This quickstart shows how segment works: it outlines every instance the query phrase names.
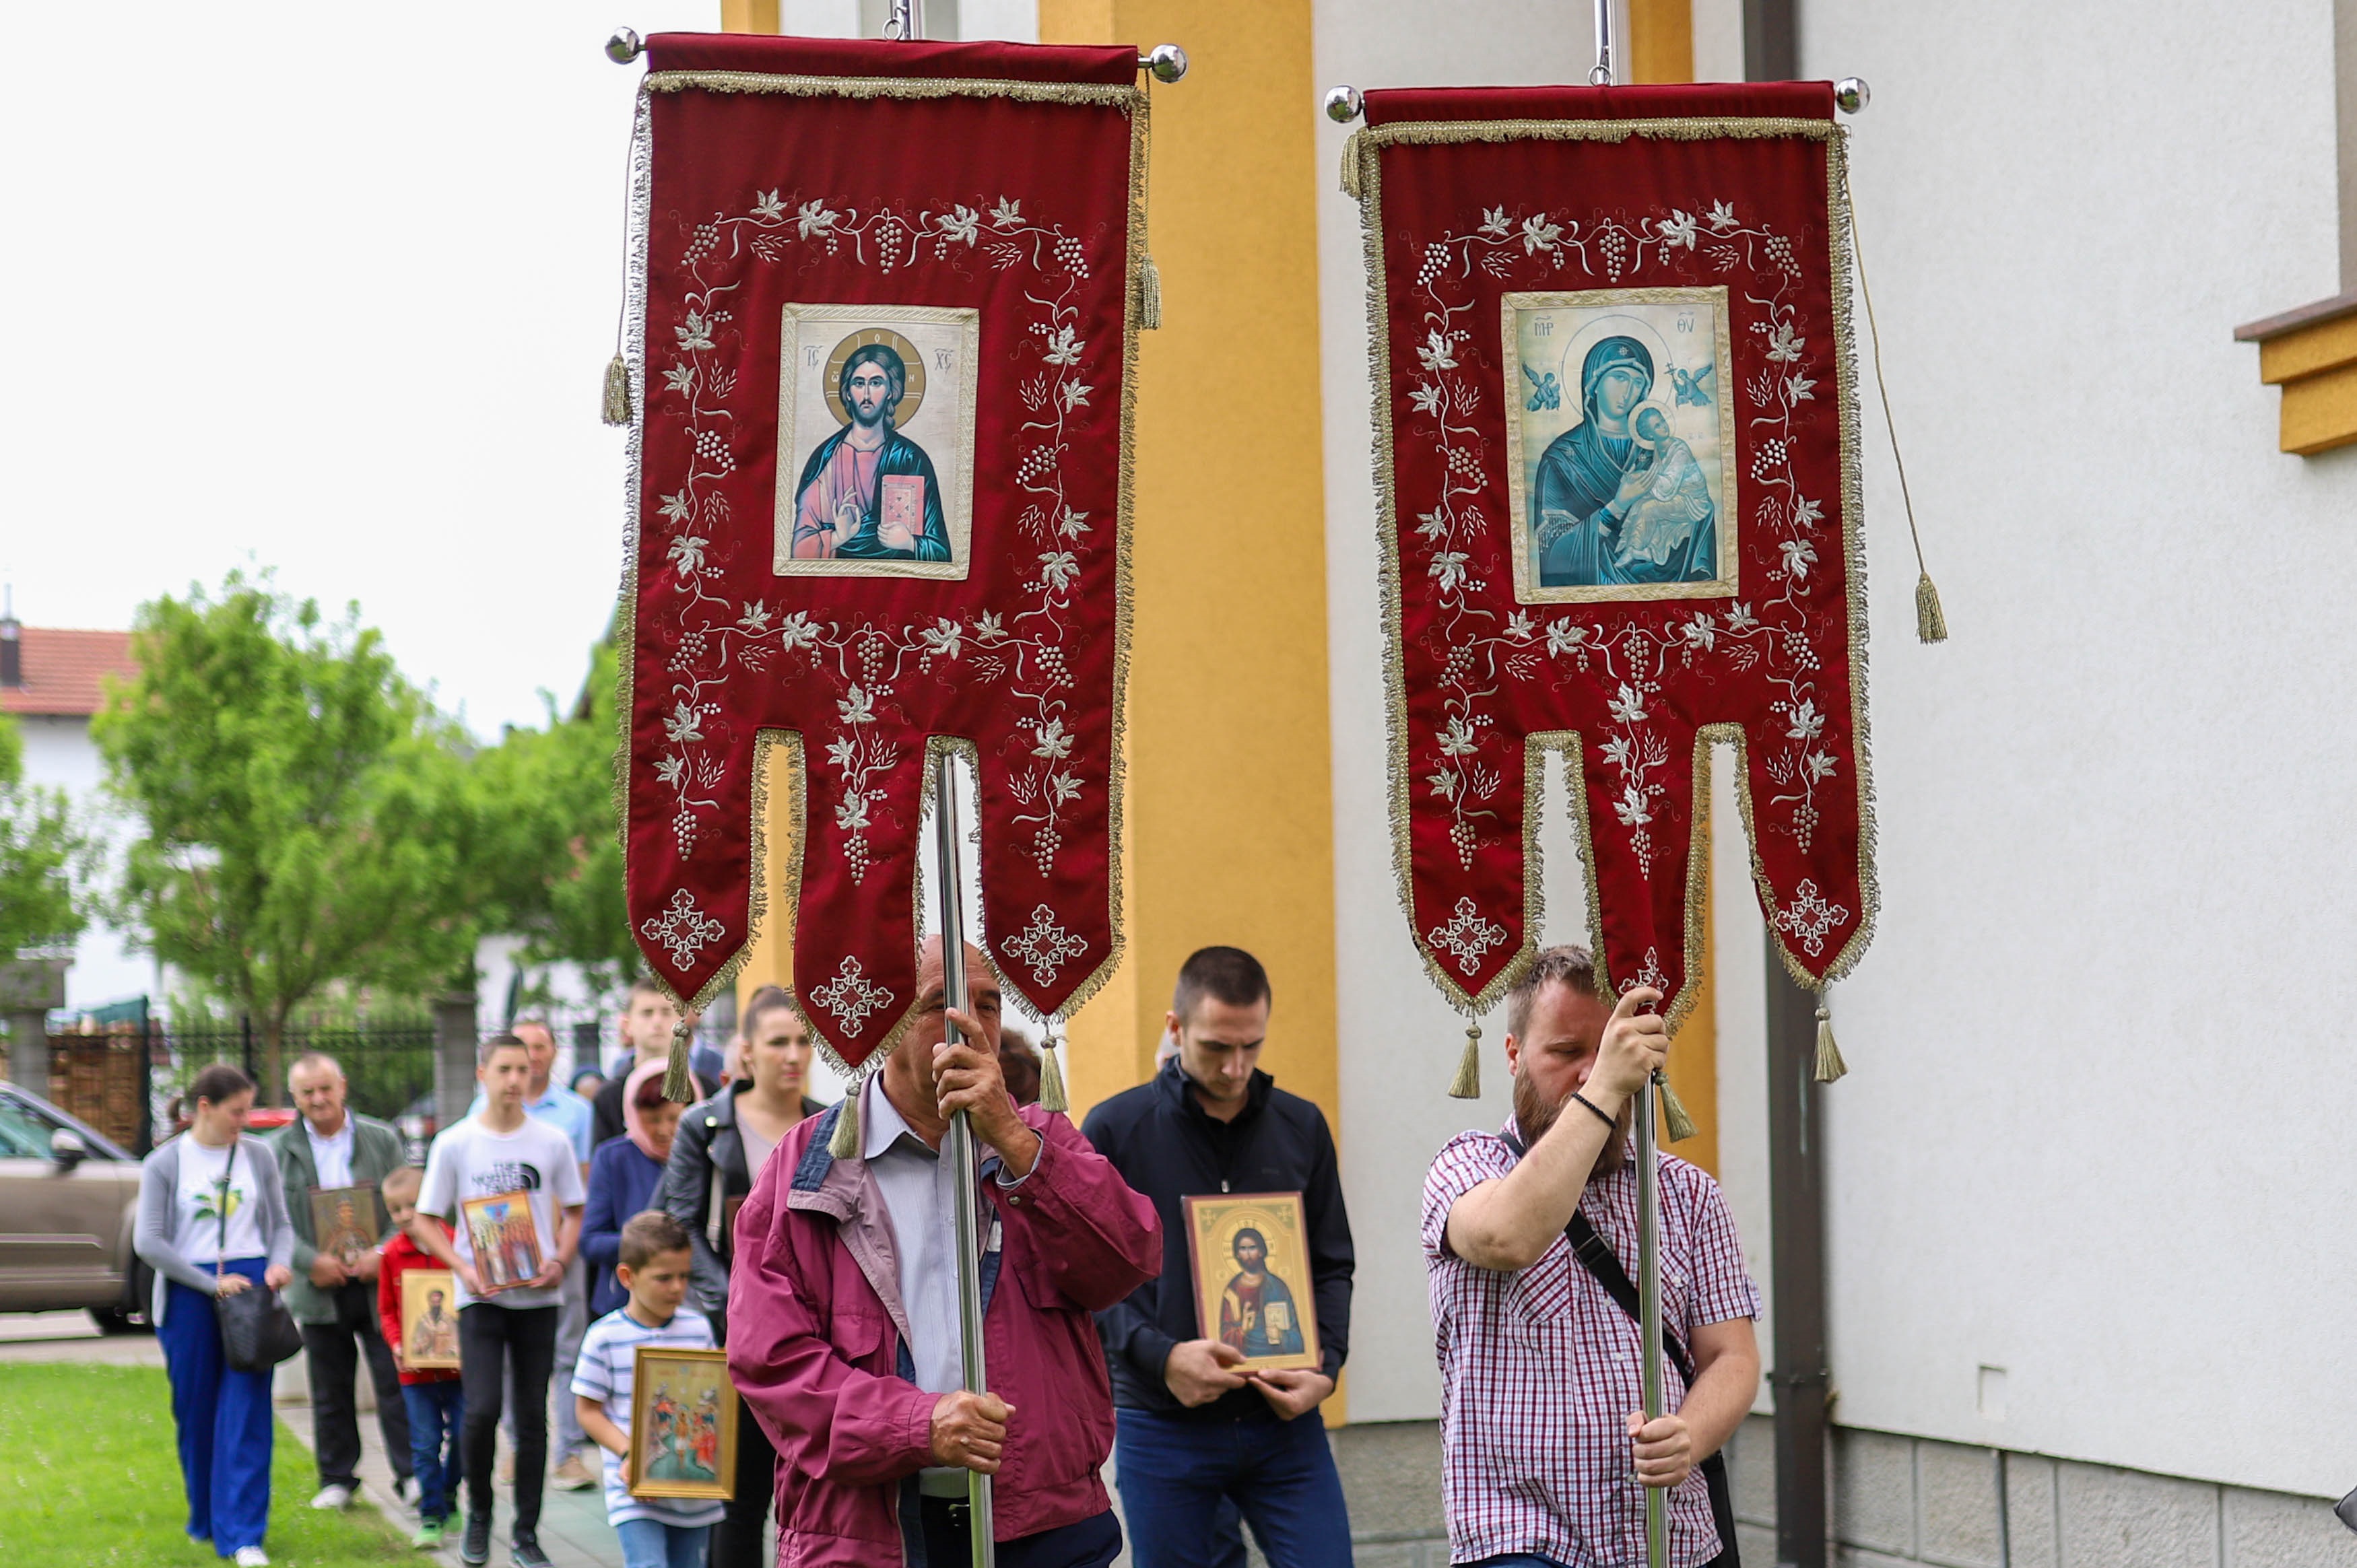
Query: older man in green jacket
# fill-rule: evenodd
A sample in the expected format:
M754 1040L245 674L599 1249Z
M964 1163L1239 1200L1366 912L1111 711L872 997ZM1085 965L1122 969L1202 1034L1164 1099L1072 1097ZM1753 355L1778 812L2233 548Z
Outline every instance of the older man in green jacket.
M407 1503L414 1494L409 1424L393 1359L377 1325L378 1243L390 1235L390 1219L377 1189L386 1175L405 1164L403 1142L394 1127L348 1111L346 1077L333 1058L314 1051L296 1058L287 1082L299 1116L276 1136L279 1165L296 1238L292 1280L284 1298L305 1339L321 1489L310 1506L327 1510L345 1508L357 1491L361 1444L355 1397L358 1365L365 1356L376 1393L378 1420L399 1498ZM330 1195L323 1207L330 1233L323 1236L311 1197L316 1193ZM356 1223L366 1230L367 1241L342 1226Z

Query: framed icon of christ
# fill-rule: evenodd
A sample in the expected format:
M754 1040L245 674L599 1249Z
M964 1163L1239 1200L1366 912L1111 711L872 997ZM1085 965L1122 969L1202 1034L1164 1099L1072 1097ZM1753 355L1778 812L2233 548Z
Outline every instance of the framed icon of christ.
M789 303L783 307L780 331L780 444L773 567L778 575L910 576L963 580L971 566L974 401L980 332L979 309Z

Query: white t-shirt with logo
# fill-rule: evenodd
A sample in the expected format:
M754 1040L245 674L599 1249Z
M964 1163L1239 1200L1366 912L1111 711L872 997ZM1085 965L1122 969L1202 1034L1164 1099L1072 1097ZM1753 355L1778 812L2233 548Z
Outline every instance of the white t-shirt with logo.
M229 1147L209 1148L186 1134L180 1139L178 1240L183 1260L209 1272L215 1262L267 1257L267 1247L261 1229L253 1161L275 1158L272 1153L242 1138ZM224 1243L221 1212L227 1210L226 1240Z
M417 1209L447 1220L455 1229L455 1251L489 1283L498 1271L490 1262L478 1259L464 1208L465 1200L522 1194L530 1212L542 1262L555 1257L557 1210L583 1206L586 1195L570 1138L550 1123L529 1116L511 1133L493 1133L478 1119L470 1117L436 1136L428 1157ZM560 1287L500 1289L480 1300L510 1309L558 1305ZM463 1309L473 1301L460 1283L457 1305Z

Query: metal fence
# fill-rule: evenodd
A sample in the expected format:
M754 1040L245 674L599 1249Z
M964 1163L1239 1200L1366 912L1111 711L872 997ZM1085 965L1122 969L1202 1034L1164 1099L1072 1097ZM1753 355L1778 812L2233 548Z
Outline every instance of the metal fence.
M199 1070L215 1061L241 1066L257 1082L256 1107L284 1107L291 1103L285 1077L298 1058L315 1050L335 1058L349 1082L348 1106L362 1114L391 1122L414 1112L422 1100L429 1112L435 1083L435 1033L430 1021L290 1028L283 1035L274 1057L262 1032L246 1019L234 1027L196 1029L165 1028L154 1074L154 1092L165 1101L182 1093Z

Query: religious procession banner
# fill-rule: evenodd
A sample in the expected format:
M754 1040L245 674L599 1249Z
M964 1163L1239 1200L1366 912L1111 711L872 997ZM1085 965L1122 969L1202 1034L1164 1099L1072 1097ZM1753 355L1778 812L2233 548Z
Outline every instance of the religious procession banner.
M676 35L653 37L636 119L632 291L613 401L636 413L629 495L624 799L629 915L652 972L683 998L701 1003L728 979L763 915L763 766L781 747L796 783L789 863L796 1002L835 1066L855 1072L894 1036L915 1004L917 843L932 752L955 747L976 766L984 927L1007 985L1044 1016L1078 1005L1118 960L1119 725L1125 651L1130 402L1135 330L1157 306L1143 242L1146 106L1134 50Z
M1367 261L1387 642L1394 852L1418 948L1442 990L1468 1015L1490 1006L1529 962L1541 924L1536 812L1546 751L1567 757L1598 960L1614 987L1658 986L1674 1022L1692 1007L1701 942L1709 744L1736 743L1759 897L1778 950L1798 981L1817 988L1850 969L1867 942L1875 904L1864 663L1864 602L1843 137L1824 83L1699 87L1374 91L1345 156L1344 188L1361 201ZM1821 1030L1820 1075L1839 1072L1828 1033Z

